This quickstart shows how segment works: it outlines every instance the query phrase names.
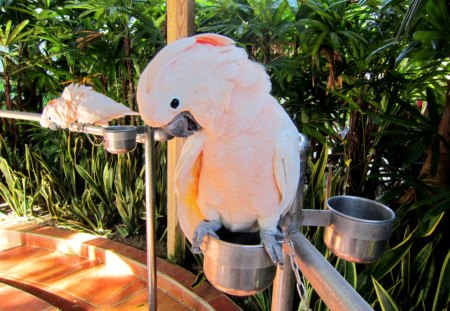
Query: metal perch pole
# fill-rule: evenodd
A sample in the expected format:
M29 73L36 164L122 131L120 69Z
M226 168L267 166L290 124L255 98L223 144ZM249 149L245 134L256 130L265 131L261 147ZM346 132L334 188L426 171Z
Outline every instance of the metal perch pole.
M146 196L146 222L147 244L147 259L148 281L148 302L150 310L157 310L156 270L155 238L155 176L154 172L155 164L154 136L152 127L145 126L145 133L144 131L145 139L145 174Z

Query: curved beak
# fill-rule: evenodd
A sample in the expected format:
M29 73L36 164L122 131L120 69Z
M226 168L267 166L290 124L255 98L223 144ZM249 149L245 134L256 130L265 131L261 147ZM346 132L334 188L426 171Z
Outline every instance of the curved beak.
M170 134L176 137L188 137L196 132L202 128L196 121L192 114L186 111L180 113L174 117L170 123L163 127L164 130Z

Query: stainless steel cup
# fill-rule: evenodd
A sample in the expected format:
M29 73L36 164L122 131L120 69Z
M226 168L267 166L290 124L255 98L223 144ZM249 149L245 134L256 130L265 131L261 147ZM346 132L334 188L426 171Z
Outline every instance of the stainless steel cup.
M276 271L276 267L272 262L262 245L245 245L232 243L206 236L202 245L202 249L204 256L203 267L205 275L211 284L218 289L228 294L238 296L244 296L253 295L267 288L272 284Z
M369 263L375 261L385 252L390 234L395 215L393 211L384 205L375 201L363 198L351 196L335 196L328 199L327 204L330 211L330 216L329 225L325 227L324 237L324 241L326 245L336 256L352 262L363 263Z
M116 154L121 154L133 151L136 147L137 143L136 140L137 130L135 126L111 126L103 128L104 147L108 152Z

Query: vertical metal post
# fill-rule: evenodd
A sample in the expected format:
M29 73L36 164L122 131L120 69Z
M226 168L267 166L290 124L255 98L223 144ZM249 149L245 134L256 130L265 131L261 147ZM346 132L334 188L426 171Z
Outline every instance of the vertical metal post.
M283 256L285 264L282 270L278 265L277 268L275 278L273 284L271 311L289 311L293 310L293 301L295 285L295 278L289 262L290 259L284 246L283 249Z
M156 271L155 239L155 172L155 159L154 136L154 132L152 128L148 126L145 126L145 140L144 144L145 148L145 174L146 208L146 225L147 247L147 267L148 289L148 298L149 310L153 311L157 311L157 294Z
M272 296L271 311L288 311L292 310L295 285L295 277L290 265L290 258L287 252L287 248L283 246L283 255L285 264L282 270L278 265L273 285ZM309 147L309 141L305 135L299 133L300 174L299 183L298 185L296 197L289 211L282 221L282 229L285 234L298 229L298 218L303 208L303 195L304 183Z

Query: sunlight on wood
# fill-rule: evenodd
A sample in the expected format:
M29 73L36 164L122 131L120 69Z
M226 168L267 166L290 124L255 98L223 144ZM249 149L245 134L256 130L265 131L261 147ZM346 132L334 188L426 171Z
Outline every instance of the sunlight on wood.
M178 223L178 216L176 199L174 189L174 174L176 165L185 139L175 138L168 142L167 171L167 255L169 259L177 263L181 263L184 259L184 236ZM167 42L170 43L180 38L186 37L193 34L194 30L194 16L195 0L167 0Z

